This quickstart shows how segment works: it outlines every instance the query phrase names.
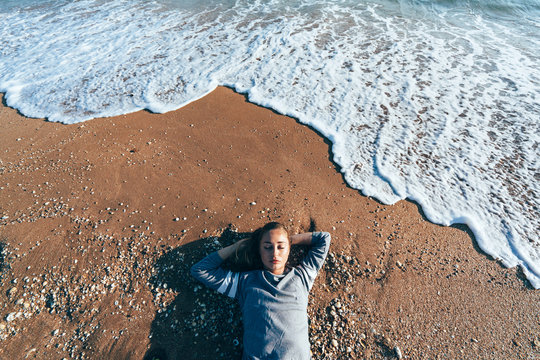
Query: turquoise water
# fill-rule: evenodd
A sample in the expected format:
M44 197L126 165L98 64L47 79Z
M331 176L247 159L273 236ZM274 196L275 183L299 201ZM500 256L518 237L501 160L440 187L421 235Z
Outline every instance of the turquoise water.
M81 0L77 1L9 1L0 3L0 87L8 104L30 117L45 117L52 121L72 123L148 109L159 113L177 109L224 84L246 94L251 101L294 117L316 128L333 143L332 150L348 184L388 204L407 198L419 202L429 220L441 224L465 223L474 231L479 247L508 266L521 266L533 285L540 288L540 155L540 1L292 1L189 1Z

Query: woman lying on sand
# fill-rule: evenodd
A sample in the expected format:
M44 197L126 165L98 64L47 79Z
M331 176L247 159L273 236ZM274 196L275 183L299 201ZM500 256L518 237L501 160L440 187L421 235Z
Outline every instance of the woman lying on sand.
M307 315L308 295L317 274L324 262L330 246L330 234L325 232L306 233L289 236L283 225L276 222L271 222L253 232L251 238L241 240L207 256L192 267L191 272L193 276L207 286L239 301L242 311L244 325L243 346L244 344L243 359L311 359L308 335L308 320ZM298 266L291 268L287 266L291 245L310 245L308 253ZM235 263L239 262L247 266L248 271L234 272L226 270L220 265L232 256Z

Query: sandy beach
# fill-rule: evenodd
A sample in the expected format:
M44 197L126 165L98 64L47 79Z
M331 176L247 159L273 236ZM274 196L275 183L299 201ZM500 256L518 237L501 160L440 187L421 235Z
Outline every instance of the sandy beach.
M426 221L417 205L406 200L391 206L384 205L347 186L332 159L329 142L296 120L248 103L244 96L222 87L177 111L157 115L146 111L70 125L26 118L4 104L0 109L0 248L1 291L0 296L0 359L77 359L232 359L241 353L241 319L235 302L204 288L189 277L189 266L211 251L229 243L269 221L282 221L293 233L314 228L332 233L333 240L329 257L312 290L309 311L313 359L540 359L540 292L531 287L518 269L507 269L480 252L466 227L442 227Z

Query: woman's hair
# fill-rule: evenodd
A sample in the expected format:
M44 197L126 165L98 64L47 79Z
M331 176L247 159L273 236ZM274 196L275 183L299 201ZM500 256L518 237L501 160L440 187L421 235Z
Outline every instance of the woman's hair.
M288 233L284 225L278 222L270 222L254 231L249 239L242 244L236 251L231 260L231 266L237 271L246 271L259 269L263 269L263 266L259 250L261 240L264 235L265 234L272 230L279 229L285 232L290 246L290 241Z

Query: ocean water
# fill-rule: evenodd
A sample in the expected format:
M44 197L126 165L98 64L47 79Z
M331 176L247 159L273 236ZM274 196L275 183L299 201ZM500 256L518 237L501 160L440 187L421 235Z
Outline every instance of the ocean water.
M77 0L73 1L3 0L0 4L0 91L5 93L6 103L29 117L44 117L54 122L73 123L147 109L158 113L176 109L207 94L221 84L247 94L251 101L296 118L317 129L331 140L334 157L349 184L389 205L406 198L419 202L428 219L443 226L462 222L471 228L481 249L508 266L521 266L534 288L540 286L540 0L459 0L283 1Z

